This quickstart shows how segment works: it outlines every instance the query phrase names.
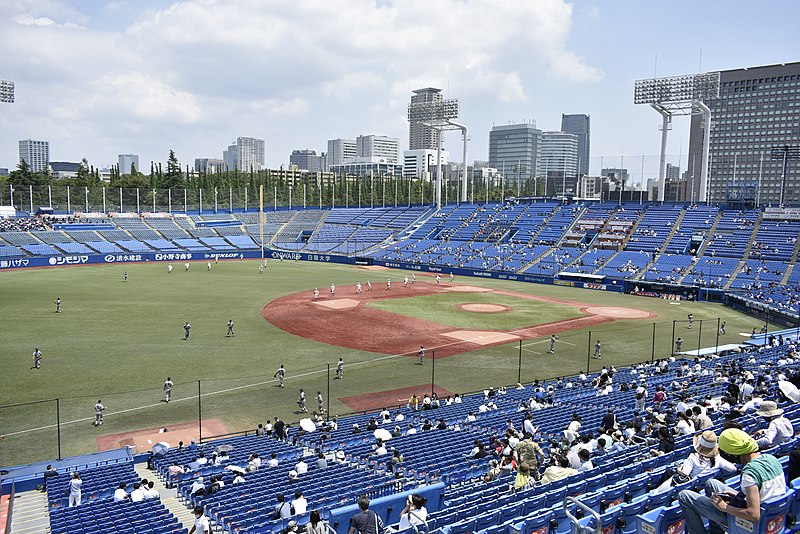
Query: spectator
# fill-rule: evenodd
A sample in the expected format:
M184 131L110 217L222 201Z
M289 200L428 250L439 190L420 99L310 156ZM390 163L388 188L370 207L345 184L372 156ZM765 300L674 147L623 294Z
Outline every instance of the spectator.
M736 466L719 455L717 435L710 429L694 436L693 445L694 451L685 459L677 470L667 470L659 486L656 491L662 491L677 484L720 470L736 473Z
M380 517L373 511L369 510L370 499L365 496L360 496L358 503L360 511L350 519L350 528L348 534L374 534L382 534L384 531L384 526Z
M309 521L306 525L305 530L305 534L327 534L327 523L321 520L321 515L319 510L311 510L309 517Z
M382 439L378 438L377 438L375 446L375 448L372 454L376 456L384 455L388 453L388 452L384 444Z
M201 476L199 476L192 485L190 490L190 494L194 496L200 494L201 496L205 491L204 478ZM202 491L203 493L199 493Z
M564 455L555 455L551 457L551 465L545 469L541 482L545 484L566 478L577 473L579 472L569 466L569 461Z
M78 472L73 472L72 477L69 483L69 507L78 506L81 504L82 496L82 481Z
M154 487L154 482L150 481L147 486L145 493L145 499L160 499L160 494Z
M273 520L282 519L287 519L293 515L293 511L291 505L285 502L285 498L283 494L277 494L277 503L278 503L274 509L272 517Z
M679 498L686 524L686 534L710 532L719 532L726 528L729 514L746 521L759 522L761 502L778 497L783 496L786 490L786 484L782 466L773 455L759 453L759 447L756 441L744 431L737 429L727 429L722 432L718 442L719 450L735 463L742 464L740 488L743 495L738 495L732 488L713 478L708 480L705 486L705 496L690 490L684 490L679 493ZM711 528L707 530L703 521L704 516L709 522Z
M113 502L118 502L130 500L130 496L126 490L126 483L120 482L118 488L114 491L113 498ZM194 494L194 490L192 493Z
M768 422L768 428L757 430L755 433L757 443L761 450L769 449L793 438L794 434L792 423L787 418L783 416L783 409L777 407L777 404L773 401L764 401L761 405L760 409L755 413L765 418Z
M194 513L195 519L193 527L190 530L188 534L210 534L211 530L209 518L204 514L204 508L201 506L196 506L194 509Z
M141 483L136 482L138 483L134 483L133 490L130 494L130 500L133 502L140 502L144 500L145 496L144 491L141 487Z
M307 501L300 490L295 492L295 497L291 504L292 515L298 515L306 513L308 505Z
M413 526L419 527L425 523L427 519L428 513L425 507L427 499L421 495L417 494L413 494L408 497L404 509L401 511L398 529L400 532Z
M276 467L279 465L279 461L277 458L277 454L274 452L272 452L268 461L267 464L268 467Z
M533 440L532 435L526 432L523 440L518 443L515 450L518 465L526 464L529 468L532 476L535 480L539 480L541 476L538 470L545 457L541 447Z
M294 534L298 532L299 530L299 526L297 521L295 520L290 520L287 524L286 529L282 530L282 534Z
M304 461L302 456L296 464L295 463L294 470L298 473L296 474L301 475L307 473L308 469L308 464Z
M658 430L658 447L653 452L654 455L659 456L672 452L675 446L674 438L669 428L665 426L661 426Z
M531 468L526 463L522 463L519 467L517 474L514 481L514 491L519 491L527 489L531 487L535 484L536 480L531 474Z
M319 469L323 469L327 468L327 461L323 453L319 451L318 456L316 463L316 468Z
M588 471L594 468L594 466L590 458L591 454L588 449L583 448L578 451L578 455L580 463L578 468L578 472L583 472Z

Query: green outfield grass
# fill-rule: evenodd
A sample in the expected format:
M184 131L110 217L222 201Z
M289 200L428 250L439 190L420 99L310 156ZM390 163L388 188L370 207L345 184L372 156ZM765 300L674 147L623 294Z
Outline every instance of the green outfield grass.
M443 294L380 300L367 303L369 307L464 329L511 331L535 325L561 321L585 315L577 307L516 297L491 293L470 292L468 293L455 292ZM466 303L491 304L503 305L511 309L500 313L478 313L459 309L458 306Z
M330 413L341 414L350 411L338 398L408 386L420 386L420 393L429 392L432 366L414 366L415 358L372 353L329 346L284 332L267 323L260 314L264 305L277 297L329 284L346 285L368 279L368 271L352 266L298 262L271 262L262 276L258 274L258 261L231 261L215 264L209 273L203 263L193 263L187 274L178 263L170 276L166 264L108 265L0 272L0 427L0 466L56 458L56 398L60 399L62 455L67 456L96 450L96 436L194 421L199 418L218 418L232 431L254 428L258 422L277 416L297 422L296 403L298 388L305 388L313 410L316 390L327 395L327 371L341 355L346 363L346 380L330 382ZM571 300L589 304L638 308L658 314L653 320L612 322L592 328L592 337L602 339L604 360L588 362L592 370L603 364L623 365L651 359L653 329L656 324L656 358L671 352L673 319L686 348L715 346L717 317L727 321L727 333L719 343L740 342L739 332L749 332L759 321L719 305L706 303L676 303L597 291L471 278L456 281L472 285ZM561 332L556 357L546 354L549 346L546 339L488 347L436 360L436 383L452 391L467 392L498 385L577 373L587 368L588 331ZM464 302L503 302L507 297L470 293L427 297L423 307L408 300L412 308L441 323L444 311L433 311L439 305L450 311L453 298ZM488 322L507 331L519 325L511 312L500 314L471 314L484 330ZM557 320L558 306L548 305L546 315L537 301L523 326ZM93 404L100 398L108 408L104 427L93 428ZM275 387L272 374L282 362L288 370L285 390ZM176 383L171 404L163 404L162 386L167 375ZM38 346L44 354L41 370L31 370L33 348ZM235 321L236 338L225 338L227 319ZM688 330L684 321L688 312L695 314L695 329ZM192 323L190 341L183 341L183 322ZM404 271L386 271L395 282L402 281ZM54 298L62 298L62 313L55 314ZM528 301L516 299L509 304L516 310ZM42 403L11 407L7 405L46 400ZM395 306L405 298L380 303ZM129 272L128 282L122 282L122 272Z

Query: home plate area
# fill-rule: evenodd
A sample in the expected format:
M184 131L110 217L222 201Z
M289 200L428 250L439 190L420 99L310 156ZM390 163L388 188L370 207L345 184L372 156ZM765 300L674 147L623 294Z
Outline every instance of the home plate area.
M505 343L521 339L517 336L503 332L489 331L458 330L444 333L442 335L455 339L481 345L490 345L500 343Z

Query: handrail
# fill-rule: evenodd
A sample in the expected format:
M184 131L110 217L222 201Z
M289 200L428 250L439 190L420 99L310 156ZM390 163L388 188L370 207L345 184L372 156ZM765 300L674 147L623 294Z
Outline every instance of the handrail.
M576 534L602 534L602 520L600 516L596 511L579 501L576 497L566 496L563 504L566 516L575 527L573 531ZM596 526L594 529L587 527L581 526L578 518L573 515L569 510L568 506L571 502L596 518Z

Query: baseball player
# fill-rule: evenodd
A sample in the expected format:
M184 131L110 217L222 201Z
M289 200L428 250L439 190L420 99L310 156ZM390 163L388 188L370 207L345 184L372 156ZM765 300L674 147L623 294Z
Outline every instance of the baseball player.
M599 340L595 343L594 357L597 359L601 359L602 358L601 353L601 344Z
M95 405L95 417L94 426L102 426L103 422L103 417L104 417L103 413L106 409L106 408L99 399Z
M362 286L360 282L357 282L355 288L356 286L356 294L361 294L362 292Z
M171 263L169 264L168 265L168 274L171 274L173 270L173 267Z
M32 369L40 369L41 366L42 354L38 347L36 347L32 354L33 358L34 364L31 368Z
M126 270L124 273L123 271L123 282L127 282L128 280L128 274Z
M335 284L333 283L331 283L330 288L330 295L331 297L335 297Z
M407 275L404 278L404 287L407 287L408 285L409 279Z
M60 313L61 311L61 300L58 296L54 302L56 306L56 313Z
M165 395L165 403L169 403L171 398L171 394L172 388L174 384L170 377L167 377L167 378L164 384L163 388Z
M318 288L315 288L313 294L313 300L316 301L318 300L319 296L319 292Z
M340 357L337 363L336 370L336 374L335 379L343 379L344 365L343 359L344 358Z
M449 275L449 281L452 282L454 281L454 276L452 272L450 272Z
M188 261L186 262L185 263L185 271L188 272L190 267L190 265Z
M188 340L189 339L191 326L189 322L187 321L183 327L185 334L184 340Z
M274 375L274 378L278 377L279 381L279 386L280 388L284 388L284 381L286 372L284 367L282 364L278 369Z
M368 279L367 284L367 291L370 292L372 291L372 286L370 281Z
M555 348L556 342L559 338L555 335L551 335L550 342L550 354L555 354Z
M390 290L391 288L391 280L389 279L387 279L386 288L386 290Z
M212 267L210 260L208 263L207 261L207 270L210 271Z
M437 274L436 279L436 284L440 284L441 278L439 274Z
M227 330L226 337L235 337L234 324L231 318L228 322L227 325Z
M412 273L412 276L411 283L414 284L416 283L416 277L415 273Z
M299 389L299 398L297 402L298 405L301 413L308 413L308 411L306 405L306 401L305 394L303 389Z
M693 319L694 321L693 314L691 313L689 313L687 317L688 321L688 328L691 329L693 328Z
M323 397L320 391L319 390L316 394L316 398L318 407L318 413L323 414L325 413L324 402Z
M423 366L424 362L425 354L425 350L423 345L420 345L420 347L418 353L418 364Z
M680 353L682 351L682 347L683 341L682 337L678 337L675 341L676 349L676 353Z

